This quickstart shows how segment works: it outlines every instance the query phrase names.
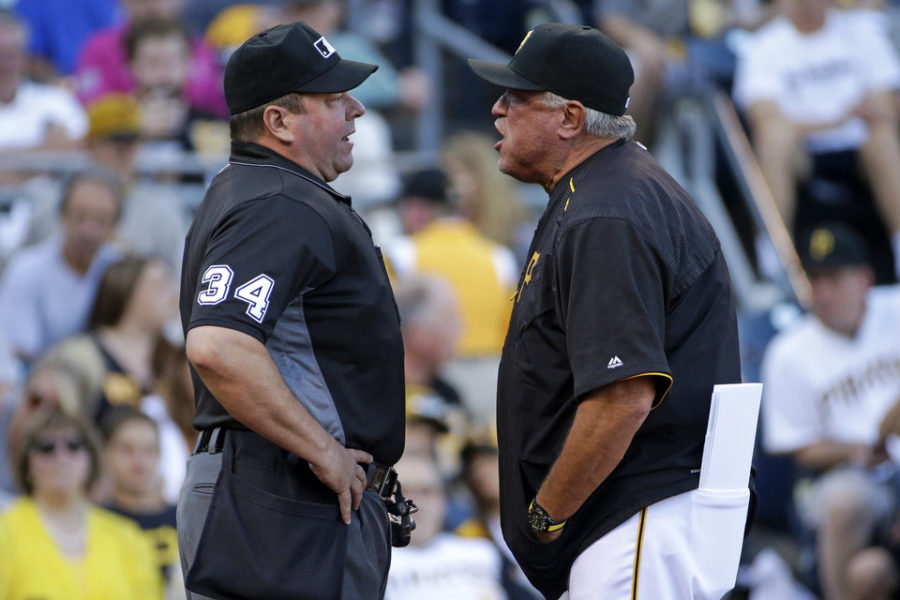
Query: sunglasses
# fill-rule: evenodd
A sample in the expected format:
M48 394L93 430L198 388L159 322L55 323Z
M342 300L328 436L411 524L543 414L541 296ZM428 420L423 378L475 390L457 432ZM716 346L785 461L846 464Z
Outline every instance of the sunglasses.
M50 455L59 450L64 450L70 453L75 453L85 449L86 445L84 440L80 438L72 438L63 440L39 440L34 442L32 449L39 454L44 455Z

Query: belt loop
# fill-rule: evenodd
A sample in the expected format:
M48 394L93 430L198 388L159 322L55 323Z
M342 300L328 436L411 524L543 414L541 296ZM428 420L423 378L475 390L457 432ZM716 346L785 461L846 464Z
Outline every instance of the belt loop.
M196 442L194 447L193 454L203 453L207 451L211 434L211 430L204 429L200 431Z
M222 451L224 446L225 438L225 431L223 427L218 427L213 429L209 440L208 451L211 455Z

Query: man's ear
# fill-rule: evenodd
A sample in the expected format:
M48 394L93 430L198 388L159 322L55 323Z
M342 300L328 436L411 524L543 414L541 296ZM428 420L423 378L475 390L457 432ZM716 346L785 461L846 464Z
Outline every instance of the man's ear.
M571 139L581 134L584 129L584 125L586 117L586 109L579 101L569 100L562 107L562 118L558 129L558 133L562 139Z
M273 105L269 105L264 111L262 116L264 127L268 133L280 141L284 143L288 144L294 141L294 135L288 126L287 120L294 117L286 108Z

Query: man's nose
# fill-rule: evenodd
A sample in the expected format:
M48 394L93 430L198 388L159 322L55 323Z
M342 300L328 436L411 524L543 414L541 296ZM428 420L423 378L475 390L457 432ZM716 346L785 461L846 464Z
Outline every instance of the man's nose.
M347 108L348 120L354 119L359 117L365 114L366 110L363 104L353 96L348 94L347 96L348 102Z

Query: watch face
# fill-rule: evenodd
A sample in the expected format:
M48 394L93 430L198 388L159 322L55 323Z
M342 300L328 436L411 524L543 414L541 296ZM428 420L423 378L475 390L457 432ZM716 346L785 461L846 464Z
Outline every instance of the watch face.
M549 518L539 506L532 505L528 512L528 520L529 524L534 531L539 532L546 531L549 525Z

